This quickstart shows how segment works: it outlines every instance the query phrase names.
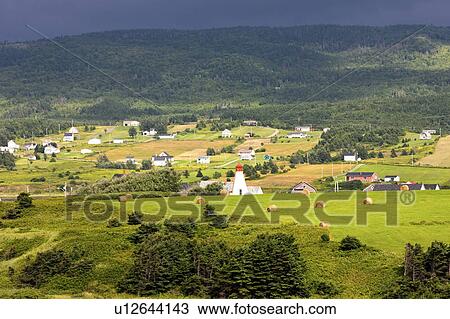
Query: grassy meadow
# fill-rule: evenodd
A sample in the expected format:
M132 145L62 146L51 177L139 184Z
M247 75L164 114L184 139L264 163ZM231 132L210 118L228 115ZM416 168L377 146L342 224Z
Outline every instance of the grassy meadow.
M367 226L355 225L354 210L361 205L353 195L348 201L330 201L324 211L330 216L344 215L354 217L348 225L332 225L328 228L319 228L318 223L323 219L316 216L313 208L309 208L301 224L295 223L293 218L281 215L299 211L296 201L272 200L272 194L251 197L206 197L207 201L217 207L220 213L229 215L234 222L226 229L218 230L200 222L198 231L200 236L220 239L236 248L247 243L261 233L272 233L280 231L293 234L297 239L301 251L307 263L309 284L322 280L332 283L339 288L338 298L363 298L374 297L395 278L395 267L402 263L404 245L408 242L418 242L427 247L433 240L450 241L448 230L450 222L447 204L450 200L450 191L432 192L416 192L416 202L409 206L399 204L398 226L386 226L384 214L370 213ZM105 297L126 298L131 296L116 293L116 286L132 265L132 256L135 246L126 239L138 226L129 226L124 219L121 227L107 228L107 220L96 222L89 221L81 210L73 212L71 222L66 219L64 199L36 199L33 206L20 219L4 221L0 233L0 252L14 246L18 256L8 260L0 260L0 297L5 298L15 297L88 298ZM18 272L36 253L52 249L71 249L75 247L85 252L94 263L94 267L90 272L77 277L56 276L38 289L17 286L8 276L9 266ZM356 236L371 248L352 252L338 251L338 241L347 235ZM147 217L157 214L158 206L151 201L141 207ZM244 207L250 205L262 208L256 213L249 208L243 209L240 221L234 213L236 207ZM385 202L384 193L370 194L376 204ZM199 215L202 207L193 203L193 198L182 198L176 200L188 201ZM269 213L264 209L271 204L276 204L280 210L275 213ZM320 235L329 232L332 241L328 243L321 242ZM166 218L189 214L172 210L167 213ZM119 203L115 200L113 217L121 218L118 209ZM0 203L0 214L10 207L13 203ZM126 212L133 211L133 202L127 202ZM315 194L308 199L312 203L322 194ZM93 205L95 212L101 212L99 203ZM181 297L170 293L158 297ZM280 217L280 223L270 223Z

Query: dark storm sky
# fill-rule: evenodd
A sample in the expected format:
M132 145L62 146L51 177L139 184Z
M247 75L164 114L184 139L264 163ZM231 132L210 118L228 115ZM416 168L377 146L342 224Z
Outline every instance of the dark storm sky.
M185 29L252 25L284 26L310 24L348 24L371 25L406 24L423 24L450 25L450 0L444 0L0 0L0 40L17 40L32 39L38 37L24 26L28 24L51 36L117 29L148 28L178 28Z

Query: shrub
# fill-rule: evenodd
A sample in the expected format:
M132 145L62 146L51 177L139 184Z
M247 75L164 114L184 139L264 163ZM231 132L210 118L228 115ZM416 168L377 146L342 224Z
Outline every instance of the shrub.
M44 177L37 177L33 178L29 181L34 182L45 182L46 180L46 178Z
M330 241L330 237L328 233L325 233L320 236L322 237L320 237L322 242L328 242Z
M32 199L28 193L20 193L17 198L16 200L16 204L19 209L24 208L28 208L33 206L32 203Z
M223 229L228 227L228 217L224 215L218 215L220 216L216 216L211 220L210 225L211 226L215 228Z
M22 209L17 208L8 209L2 218L3 219L13 220L16 219L20 218L23 212Z
M142 224L143 214L140 212L134 211L136 212L132 212L134 213L128 215L128 225L137 225Z
M38 288L52 277L56 275L60 275L77 276L81 274L86 274L92 267L92 262L84 258L82 253L74 250L72 253L67 253L61 250L52 250L41 253L38 253L35 260L26 266L25 267L19 276L19 282L25 285Z
M339 247L340 250L345 251L355 250L364 247L364 246L360 241L360 240L354 237L348 236L345 237L345 238L341 240Z
M109 228L113 228L120 227L121 225L121 224L117 218L113 218L108 221L108 223L107 227Z

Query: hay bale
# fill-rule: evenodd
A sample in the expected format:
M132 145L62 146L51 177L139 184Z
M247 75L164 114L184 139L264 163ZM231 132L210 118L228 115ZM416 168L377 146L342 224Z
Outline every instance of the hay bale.
M401 191L409 191L410 189L408 185L402 185L400 188Z
M330 224L325 222L320 222L319 227L322 228L329 228L330 226Z
M278 211L278 207L275 205L271 205L267 208L267 212L276 212Z
M228 195L228 191L226 189L222 189L219 194L222 196L224 196Z
M325 208L326 204L325 206L325 202L321 201L317 201L315 204L315 208Z
M133 200L133 195L131 194L127 194L125 195L127 199L128 200Z
M122 195L120 196L119 197L119 202L127 202L127 200L128 200L126 195Z
M202 197L197 197L195 203L199 205L204 205L206 204L206 200Z
M373 204L373 200L371 198L367 198L363 200L363 205L371 205Z
M310 191L307 189L303 189L302 193L307 196L311 195L310 194Z

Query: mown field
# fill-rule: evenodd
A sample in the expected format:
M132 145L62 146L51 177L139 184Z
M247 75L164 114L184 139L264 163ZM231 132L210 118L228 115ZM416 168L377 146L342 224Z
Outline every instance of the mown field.
M424 158L420 161L420 164L441 167L450 167L450 136L446 136L446 137L440 139L436 145L434 153Z
M417 166L411 166L377 165L367 164L369 165L362 165L355 171L376 172L380 178L384 178L384 176L389 175L399 175L402 181L406 182L429 183L438 183L444 185L450 185L450 169L444 168L425 167Z
M200 222L199 234L223 240L234 247L246 244L261 233L285 232L295 235L308 267L308 281L325 280L339 287L339 298L362 298L375 297L395 276L395 267L402 263L404 243L413 242L427 246L434 240L449 241L450 218L447 204L450 200L450 191L432 192L416 192L416 203L407 206L398 202L398 225L387 227L384 213L370 213L367 225L356 225L355 210L362 207L354 195L348 200L331 200L323 211L309 208L300 224L294 222L293 217L286 216L293 207L298 219L301 215L295 197L285 200L273 200L271 194L254 197L206 197L210 204L216 205L220 213L230 215L230 227L218 230ZM71 221L67 221L63 199L34 200L35 207L27 210L22 218L15 220L4 220L0 232L0 252L14 246L18 255L11 260L0 260L0 296L4 298L15 297L50 297L54 298L71 297L93 298L98 297L130 297L116 292L117 283L124 277L132 262L132 256L135 246L126 239L138 226L129 226L123 219L123 225L116 228L107 228L107 218L97 222L90 221L81 210L73 212ZM18 286L8 278L9 266L18 271L39 252L55 248L69 250L75 247L83 252L94 261L94 269L80 277L57 276L38 289ZM347 235L356 236L372 248L351 252L338 251L338 241ZM193 210L198 217L202 207L193 204L193 198L180 198L176 199L189 202L184 211L168 210L166 218L185 216L190 214L187 209ZM157 215L159 206L150 200L141 207L147 218ZM340 215L353 217L349 225L339 225L331 218ZM370 194L376 204L383 203L385 194ZM320 242L320 235L328 231L333 241L327 243ZM277 204L279 212L269 214L265 209L271 204ZM319 221L328 221L331 225L330 229L318 228ZM121 218L118 211L119 203L114 201L115 210L111 217ZM13 204L0 203L0 215ZM134 211L133 203L127 202L126 212ZM179 297L175 291L159 297ZM322 194L317 194L309 199L312 204ZM101 207L94 203L94 211L99 214ZM320 213L329 215L328 219L323 217Z

